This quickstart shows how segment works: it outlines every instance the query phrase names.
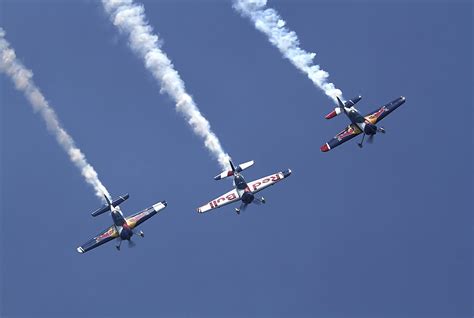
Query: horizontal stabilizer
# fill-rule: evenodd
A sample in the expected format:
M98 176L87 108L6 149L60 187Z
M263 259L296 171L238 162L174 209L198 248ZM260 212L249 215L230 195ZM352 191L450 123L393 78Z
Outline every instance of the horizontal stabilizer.
M236 172L240 172L254 165L254 161L252 161L254 160L243 163L238 166L236 170L238 171Z
M337 107L335 108L334 109L334 110L326 115L325 118L328 119L334 118L336 116L342 113L342 112L341 108Z
M360 101L362 97L363 96L358 96L344 102L337 96L336 97L338 102L338 106L336 106L332 112L328 113L325 117L327 119L331 119L344 112L344 108L350 108Z
M125 201L129 198L129 194L125 194L125 195L119 197L111 202L109 206L109 204L102 207L91 213L92 216L95 217L111 210L111 207L115 207L119 205Z
M233 176L234 175L234 171L228 170L230 171L224 171L218 175L214 177L214 180L220 180L230 176Z
M345 102L344 101L344 106L347 108L349 108L353 106L357 103L362 99L362 96L359 95L359 96L353 98Z
M241 164L236 167L235 168L231 160L230 163L232 170L224 171L222 172L218 175L214 177L215 180L219 180L232 176L236 173L239 173L255 164L253 160Z

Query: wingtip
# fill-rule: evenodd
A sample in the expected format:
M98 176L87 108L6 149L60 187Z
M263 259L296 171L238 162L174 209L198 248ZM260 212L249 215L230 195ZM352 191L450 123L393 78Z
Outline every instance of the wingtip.
M320 147L320 149L322 152L326 152L330 150L330 145L329 147L328 143L324 144L324 145Z
M332 111L325 116L325 119L330 119L336 116L337 114L336 110L334 110Z
M78 252L82 254L84 253L84 249L82 247L78 247L77 249L77 253Z

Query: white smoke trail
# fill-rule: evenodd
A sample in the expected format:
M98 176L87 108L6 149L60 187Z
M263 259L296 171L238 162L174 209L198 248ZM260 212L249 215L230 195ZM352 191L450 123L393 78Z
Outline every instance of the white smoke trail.
M11 48L9 43L5 38L5 31L0 27L0 71L9 76L18 90L23 92L26 97L31 104L35 112L39 112L46 124L49 131L55 136L57 141L60 145L67 153L70 159L81 172L87 183L94 187L97 196L103 200L103 193L110 198L109 193L99 179L97 174L93 167L88 163L84 155L79 148L77 148L71 136L62 127L55 112L49 105L45 98L32 80L33 73L22 64L16 57L15 51Z
M143 6L138 4L134 4L132 0L102 0L103 5L112 22L118 29L129 37L129 45L134 52L143 60L146 68L151 72L153 76L161 85L161 92L167 93L175 102L177 111L183 115L195 134L201 137L204 141L205 146L218 161L223 169L227 169L229 156L224 151L217 136L212 131L209 122L203 117L193 99L186 91L184 83L168 57L161 49L161 44L157 35L153 34L153 30L146 20Z
M337 89L334 84L327 81L329 74L325 71L321 69L319 65L315 65L313 61L316 54L307 52L299 47L299 40L295 32L285 27L286 23L273 8L265 8L268 0L234 0L233 7L244 16L251 19L257 29L267 35L271 43L278 48L285 58L289 59L293 65L301 71L307 74L309 79L328 96L337 103L336 96L342 96L341 90Z

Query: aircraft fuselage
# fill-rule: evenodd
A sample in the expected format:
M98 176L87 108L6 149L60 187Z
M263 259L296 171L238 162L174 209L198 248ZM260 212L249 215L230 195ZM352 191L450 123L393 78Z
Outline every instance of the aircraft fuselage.
M245 180L243 176L240 174L235 174L234 177L234 185L240 198L241 198L241 201L247 204L248 204L252 203L255 197L249 189L248 185Z
M367 135L373 135L377 133L377 126L370 123L361 115L355 107L345 108L345 112L347 116L353 124L357 125L361 131L365 133Z
M128 225L123 215L120 210L114 210L111 215L114 223L114 225L122 240L130 240L133 235L133 232Z

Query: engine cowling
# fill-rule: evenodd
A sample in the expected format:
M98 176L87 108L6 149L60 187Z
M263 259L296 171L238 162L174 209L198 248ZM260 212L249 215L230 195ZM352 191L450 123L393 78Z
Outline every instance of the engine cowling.
M371 124L369 124L367 123L364 128L364 133L367 135L375 135L377 132L377 127L375 125Z

